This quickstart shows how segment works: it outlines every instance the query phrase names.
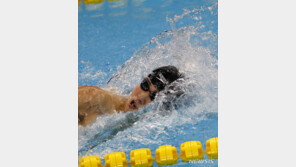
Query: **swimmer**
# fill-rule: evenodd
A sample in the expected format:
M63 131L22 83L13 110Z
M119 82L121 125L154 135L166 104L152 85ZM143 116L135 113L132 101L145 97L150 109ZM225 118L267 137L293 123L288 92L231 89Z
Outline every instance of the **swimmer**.
M85 126L91 123L96 119L98 115L108 114L113 113L114 110L118 112L122 111L124 112L133 111L137 111L153 101L158 92L163 90L168 87L171 83L175 81L181 77L181 75L176 67L172 66L164 66L153 70L152 73L145 77L143 81L136 86L131 93L129 97L125 97L102 89L96 86L78 86L78 117L79 125Z

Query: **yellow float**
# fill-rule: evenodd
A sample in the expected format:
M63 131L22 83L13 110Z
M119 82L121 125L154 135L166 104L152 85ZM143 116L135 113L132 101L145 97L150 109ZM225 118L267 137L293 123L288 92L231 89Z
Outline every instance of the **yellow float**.
M170 165L177 164L178 157L177 148L170 145L164 145L166 146L161 146L156 150L156 154L155 161L157 162L158 166L165 166Z
M102 167L101 161L99 157L97 156L88 156L84 157L80 160L79 167Z
M203 159L204 152L203 151L202 145L200 141L188 141L190 142L186 142L182 144L181 145L181 158L183 162L187 162L195 160L199 160Z
M206 153L209 159L217 159L218 157L218 137L214 138L212 138L206 141Z
M105 167L128 167L128 165L125 153L123 152L116 152L112 153L105 155Z
M139 149L131 151L130 153L131 161L130 160L131 167L152 167L153 165L153 157L152 157L150 149L144 148L143 149Z

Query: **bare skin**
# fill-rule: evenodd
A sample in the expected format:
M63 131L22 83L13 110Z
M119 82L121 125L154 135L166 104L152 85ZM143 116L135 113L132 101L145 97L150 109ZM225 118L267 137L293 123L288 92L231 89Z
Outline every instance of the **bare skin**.
M119 95L113 94L112 93L95 86L79 86L78 89L78 112L79 124L83 126L85 126L88 124L92 123L96 118L99 115L110 113L112 113L114 110L127 112L128 111L126 103L127 99L127 98L124 97Z
M125 97L121 95L118 95L95 86L78 86L78 115L79 125L85 126L91 123L96 119L98 115L109 114L113 113L115 109L115 111L119 112L121 111L125 112L132 111L136 111L140 108L144 107L151 102L149 95L149 91L158 92L157 89L151 84L148 91L141 90L140 83L134 89L129 97Z

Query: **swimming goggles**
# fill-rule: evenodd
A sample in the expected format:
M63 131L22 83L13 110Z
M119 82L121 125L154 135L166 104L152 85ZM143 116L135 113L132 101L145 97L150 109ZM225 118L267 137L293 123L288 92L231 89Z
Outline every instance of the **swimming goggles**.
M140 86L143 91L149 91L149 98L150 96L151 101L153 101L154 100L157 93L158 92L153 92L148 90L150 89L150 85L152 85L152 84L149 78L147 77L141 82Z

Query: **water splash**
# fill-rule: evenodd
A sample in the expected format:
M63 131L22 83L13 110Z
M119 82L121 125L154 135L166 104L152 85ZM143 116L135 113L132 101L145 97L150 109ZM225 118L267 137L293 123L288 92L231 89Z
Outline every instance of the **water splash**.
M115 113L112 115L104 115L97 118L94 123L86 127L79 127L79 154L95 154L101 157L110 152L121 151L128 153L132 149L144 147L154 150L159 146L163 144L173 144L178 145L183 141L200 139L203 143L210 137L216 137L217 133L217 113L218 102L217 91L218 87L217 82L218 77L217 74L218 67L217 62L217 35L212 28L204 25L212 26L216 25L215 15L217 10L217 4L209 8L205 8L192 10L184 10L183 14L166 20L170 22L172 30L166 30L156 36L148 43L139 50L127 61L122 65L103 88L108 89L116 88L116 91L127 96L136 85L148 74L154 69L161 66L172 65L176 66L185 77L177 82L179 91L183 92L181 96L169 98L163 93L159 93L154 102L150 104L144 109L138 112L130 113ZM185 25L181 22L186 19L192 19L193 25Z
M92 66L91 62L87 61L88 62L82 61L81 62L81 67L82 65L81 69L82 68L80 73L79 74L79 80L81 81L82 85L84 85L90 81L103 80L106 75L107 74L99 70L97 71L94 70L96 69ZM101 82L98 82L98 85L101 85Z

